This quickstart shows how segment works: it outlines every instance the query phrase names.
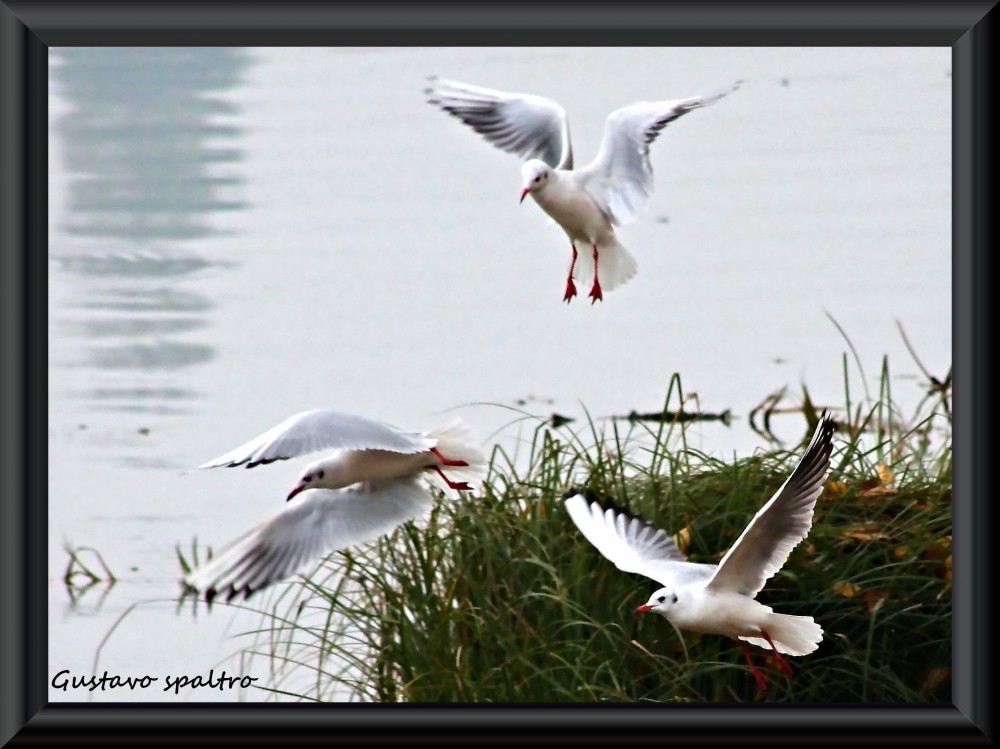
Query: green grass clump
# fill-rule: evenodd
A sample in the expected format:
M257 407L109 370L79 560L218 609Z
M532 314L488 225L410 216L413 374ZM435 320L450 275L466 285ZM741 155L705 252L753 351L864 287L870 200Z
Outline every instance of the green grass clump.
M756 512L784 480L799 458L817 417L809 403L800 444L729 463L689 449L679 423L602 433L591 421L583 435L539 421L523 461L495 449L481 496L439 502L427 520L406 524L374 544L330 556L314 573L285 587L255 634L259 641L244 656L267 659L276 691L318 700L351 698L364 701L507 702L642 701L949 702L951 698L951 504L950 417L936 407L904 428L890 407L880 405L863 412L848 401L835 445L832 474L818 502L810 534L757 597L780 613L814 616L827 633L815 654L789 660L795 672L790 679L774 669L766 650L752 649L771 680L768 692L759 695L736 642L723 637L676 631L663 617L632 614L659 584L618 570L583 538L561 505L568 484L585 485L676 536L692 561L718 562ZM936 431L943 418L950 430L942 446ZM874 446L862 450L865 434L874 437Z

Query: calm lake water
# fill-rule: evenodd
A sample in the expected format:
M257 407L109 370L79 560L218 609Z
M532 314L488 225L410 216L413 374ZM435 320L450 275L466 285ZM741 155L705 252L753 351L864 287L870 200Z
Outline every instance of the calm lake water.
M748 454L766 445L746 424L749 410L784 385L793 407L804 382L817 404L842 405L844 339L826 313L841 325L858 351L868 381L850 364L852 394L876 389L882 355L889 356L894 399L913 408L925 390L895 324L901 322L926 368L940 378L951 365L951 64L949 48L391 49L57 48L50 55L49 476L49 675L157 676L149 689L50 689L50 700L235 700L240 690L164 689L168 677L240 673L236 635L254 623L225 610L178 610L177 543L188 549L194 537L217 548L278 509L301 464L279 464L252 471L190 471L301 409L331 406L423 431L459 413L488 446L498 441L512 449L520 437L510 405L543 417L555 412L577 419L660 409L672 372L707 411L733 410L734 422L693 425L687 434L691 446L719 455ZM558 99L569 113L579 165L596 154L606 114L627 102L713 93L745 78L742 90L667 127L650 151L657 187L646 213L619 235L639 261L639 275L597 305L560 303L569 250L563 235L530 200L519 206L520 164L424 101L425 78L431 74ZM71 597L61 580L68 561L63 544L97 548L121 582ZM776 434L795 441L804 429L800 416L775 417Z

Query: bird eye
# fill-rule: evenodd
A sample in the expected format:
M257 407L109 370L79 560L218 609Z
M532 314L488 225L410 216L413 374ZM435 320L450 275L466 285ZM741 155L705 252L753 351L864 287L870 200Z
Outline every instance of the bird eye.
M303 482L310 482L312 479L312 475L307 474L302 478Z
M541 178L541 174L534 179L535 184L536 183L540 182Z
M663 603L665 600L666 596L660 596L657 600L659 601L657 602Z

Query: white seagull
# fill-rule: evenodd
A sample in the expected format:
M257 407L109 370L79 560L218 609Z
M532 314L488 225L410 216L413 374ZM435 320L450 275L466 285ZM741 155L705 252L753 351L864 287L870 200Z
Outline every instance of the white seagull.
M459 418L440 429L422 434L404 432L370 419L321 408L297 414L251 441L199 467L203 468L245 466L249 468L330 448L337 452L307 466L286 498L291 501L279 512L235 541L220 554L186 576L183 583L211 600L222 590L229 600L241 593L246 597L266 586L291 576L307 563L329 552L375 539L408 520L423 515L435 502L419 476L425 476L448 492L470 491L485 473L486 459L465 424Z
M579 259L581 278L591 269L593 280L589 295L593 303L604 298L601 290L612 290L634 276L638 266L629 252L618 242L613 227L631 222L653 192L653 176L647 149L666 125L692 110L711 104L740 87L740 80L727 90L710 96L652 102L636 102L612 112L607 119L600 149L593 162L575 171L566 111L557 103L541 96L505 92L434 77L426 91L428 101L461 120L496 146L528 160L522 166L521 202L529 193L539 205L564 231L571 242L572 255L563 300L569 302L577 293L574 280ZM578 256L577 243L582 243L590 251Z
M766 690L766 677L753 663L747 643L772 650L778 666L789 676L792 670L781 654L800 656L816 651L824 631L811 617L779 614L753 599L767 581L784 565L792 549L806 537L811 526L814 508L829 470L834 422L825 412L803 457L783 485L758 512L718 565L690 563L669 535L638 517L604 507L573 489L564 504L575 524L600 553L622 570L642 574L664 585L634 611L659 613L677 627L703 633L725 635L738 640L759 690Z

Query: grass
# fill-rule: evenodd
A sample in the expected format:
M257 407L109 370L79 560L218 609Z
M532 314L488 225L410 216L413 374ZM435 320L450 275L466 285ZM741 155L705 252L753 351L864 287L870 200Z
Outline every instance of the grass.
M673 533L692 561L716 562L796 463L818 417L807 390L803 389L802 443L728 463L688 447L682 422L609 424L605 433L592 420L578 433L539 419L525 453L514 457L495 447L481 496L438 504L426 521L406 524L374 544L332 555L308 575L278 588L241 657L258 672L265 661L274 692L309 700L349 699L384 702L570 702L581 701L886 703L951 701L951 461L949 387L932 388L913 416L904 419L892 400L888 364L884 361L878 397L852 402L845 361L845 394L830 478L818 503L811 533L757 597L781 613L813 615L827 633L816 653L791 660L795 673L790 679L774 669L765 650L754 651L770 678L770 690L759 695L734 640L678 631L661 617L631 613L659 584L618 570L583 539L560 504L568 482L587 486ZM663 410L683 391L675 376Z
M63 581L67 588L86 588L101 582L111 586L117 583L117 579L105 562L99 551L91 547L74 547L68 542L64 542L64 548L68 557L67 567L64 572ZM85 562L83 556L85 552L92 556L103 572L97 572ZM77 582L83 577L84 583Z
M119 581L106 563L100 552L93 547L81 546L74 546L68 541L64 540L63 547L68 557L67 566L63 575L63 582L72 606L75 607L85 594L103 583L103 591L102 600L115 585ZM98 565L101 571L95 571Z

